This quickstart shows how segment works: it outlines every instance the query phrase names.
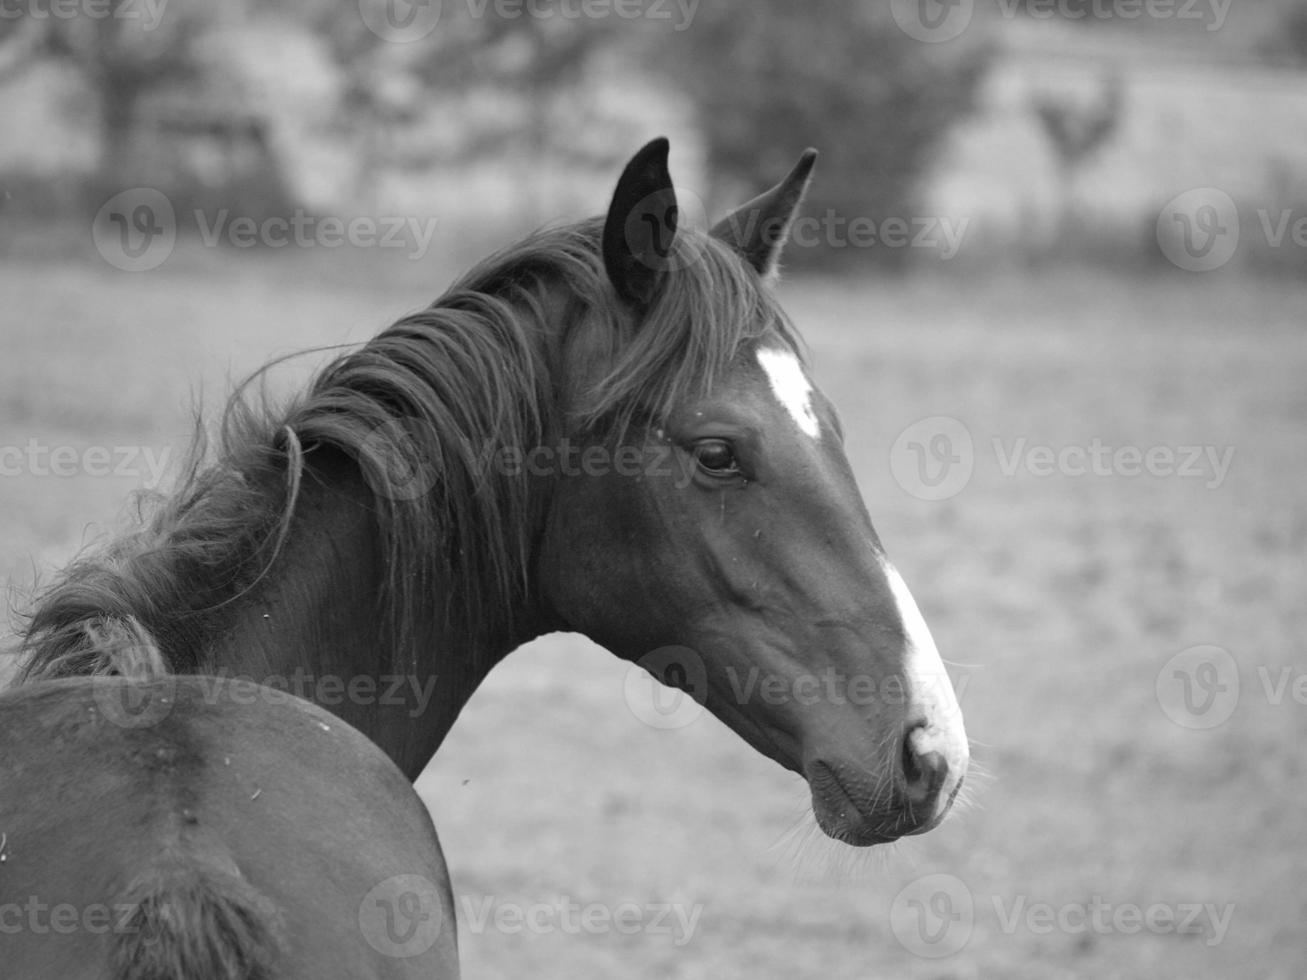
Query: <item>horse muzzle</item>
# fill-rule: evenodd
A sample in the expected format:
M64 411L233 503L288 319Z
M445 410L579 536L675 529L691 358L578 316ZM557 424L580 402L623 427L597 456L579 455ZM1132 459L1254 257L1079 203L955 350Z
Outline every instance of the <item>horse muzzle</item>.
M904 734L899 751L887 758L879 770L815 755L802 769L811 791L814 815L826 836L856 846L867 846L891 842L905 836L921 834L937 827L947 815L963 783L968 761L965 742L960 752L924 725L917 725Z

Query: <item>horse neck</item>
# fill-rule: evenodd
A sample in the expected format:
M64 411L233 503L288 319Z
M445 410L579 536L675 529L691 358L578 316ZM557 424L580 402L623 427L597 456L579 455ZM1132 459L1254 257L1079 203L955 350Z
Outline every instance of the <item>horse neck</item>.
M333 711L376 741L410 778L415 779L440 745L459 712L491 667L517 646L542 630L530 610L521 610L514 633L464 630L447 612L429 633L409 637L401 650L385 617L382 592L387 557L379 540L370 492L353 462L339 454L316 462L306 471L292 526L278 557L256 587L233 606L221 640L208 648L198 671L244 676L271 687L308 698ZM457 608L450 600L452 582L437 582L429 598L433 609Z

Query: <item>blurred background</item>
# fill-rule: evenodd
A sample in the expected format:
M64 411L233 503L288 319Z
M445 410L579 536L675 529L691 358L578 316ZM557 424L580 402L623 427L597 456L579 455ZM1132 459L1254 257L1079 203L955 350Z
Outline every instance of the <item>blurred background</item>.
M363 339L434 298L470 263L538 226L602 212L624 160L648 138L666 133L686 215L706 220L777 181L807 145L821 150L816 180L789 249L781 297L809 344L814 378L844 415L850 458L882 541L911 586L952 672L978 760L969 808L927 836L870 853L842 851L815 834L805 787L707 717L673 731L645 727L622 699L626 667L577 636L551 636L512 655L477 693L421 782L454 871L465 976L710 977L1298 978L1307 970L1307 764L1307 501L1307 285L1307 4L1290 0L893 0L885 4L748 0L15 0L0 10L0 560L14 608L81 548L104 539L129 516L131 491L167 487L166 466L184 455L194 407L217 408L231 382L280 353ZM567 905L671 910L631 932L566 928L558 912ZM276 376L289 391L324 360L305 357ZM537 907L547 928L514 927L499 911Z

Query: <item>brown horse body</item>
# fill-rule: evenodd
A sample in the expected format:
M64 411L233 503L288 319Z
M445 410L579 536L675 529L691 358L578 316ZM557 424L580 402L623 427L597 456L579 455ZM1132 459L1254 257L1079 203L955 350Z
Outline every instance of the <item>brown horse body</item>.
M361 733L307 701L258 685L210 677L173 675L146 682L109 677L63 679L22 686L0 696L0 973L14 980L132 980L162 977L201 980L372 980L457 976L456 930L447 872L428 810L400 771Z

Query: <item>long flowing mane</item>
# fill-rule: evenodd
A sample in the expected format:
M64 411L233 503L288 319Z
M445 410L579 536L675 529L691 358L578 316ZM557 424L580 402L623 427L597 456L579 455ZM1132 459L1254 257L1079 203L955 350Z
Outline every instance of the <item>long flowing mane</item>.
M569 430L618 441L637 420L658 419L684 398L706 390L744 342L771 333L796 348L795 334L769 292L731 249L700 231L687 231L676 239L670 273L655 303L637 326L622 309L608 281L599 249L600 220L538 232L479 264L429 307L400 319L369 342L329 363L307 390L279 408L253 396L249 380L229 398L214 439L198 435L174 490L144 498L134 528L73 563L36 602L21 631L22 679L89 673L203 670L225 615L267 575L289 535L305 480L314 479L315 462L337 452L354 461L369 489L379 543L387 558L380 591L389 659L377 669L412 670L426 641L454 622L472 636L491 616L501 623L529 589L529 557L539 515L528 478L488 464L500 447L528 449ZM582 356L594 361L587 390L566 390ZM430 600L436 582L455 584L446 609ZM412 493L415 469L429 492ZM585 325L589 344L575 343Z

